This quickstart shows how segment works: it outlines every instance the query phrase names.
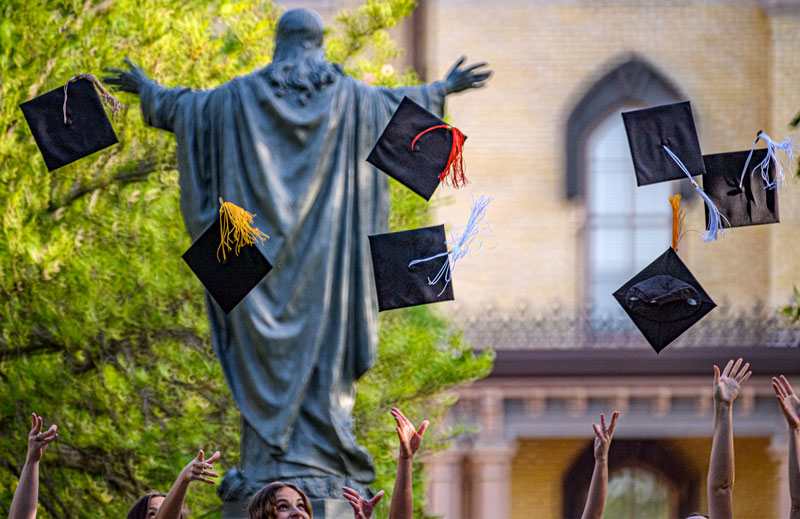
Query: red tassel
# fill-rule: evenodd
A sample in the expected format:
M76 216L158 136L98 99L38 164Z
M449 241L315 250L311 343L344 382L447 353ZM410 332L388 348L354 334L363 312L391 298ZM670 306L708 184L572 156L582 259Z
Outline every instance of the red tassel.
M442 125L434 126L422 131L413 139L411 147L413 152L415 143L421 136L430 131L438 129L446 129L451 130L453 140L448 161L444 169L438 176L439 180L444 183L456 188L462 187L469 183L464 173L463 156L463 146L465 138L462 132L458 129L449 125L444 124Z

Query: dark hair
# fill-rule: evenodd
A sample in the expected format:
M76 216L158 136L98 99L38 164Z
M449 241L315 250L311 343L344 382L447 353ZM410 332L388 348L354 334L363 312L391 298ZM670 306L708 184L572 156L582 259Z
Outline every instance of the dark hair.
M303 491L298 488L295 484L277 481L267 485L257 492L251 499L248 508L248 515L249 519L277 519L277 500L276 495L277 491L283 488L290 488L294 490L301 496L302 500L310 519L313 519L312 508L308 498Z
M156 491L150 491L139 499L130 509L127 515L127 519L147 519L148 510L151 498L155 496L166 497L165 495Z

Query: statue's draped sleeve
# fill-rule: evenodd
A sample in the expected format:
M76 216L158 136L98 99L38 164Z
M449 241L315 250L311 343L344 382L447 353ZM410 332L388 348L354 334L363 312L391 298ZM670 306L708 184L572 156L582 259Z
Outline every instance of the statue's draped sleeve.
M228 316L206 296L212 341L232 394L244 417L243 444L258 439L264 459L353 476L363 482L373 478L369 456L353 439L350 420L355 382L375 361L378 333L377 304L367 235L388 231L388 177L364 161L404 94L441 117L446 93L441 83L398 89L375 88L346 76L313 95L305 106L276 95L260 70L211 90L168 89L150 82L141 91L141 107L146 124L176 133L181 209L189 233L194 240L217 218L219 196L257 214L254 224L271 237L260 249L275 267ZM249 470L243 458L245 471L269 470L267 461Z

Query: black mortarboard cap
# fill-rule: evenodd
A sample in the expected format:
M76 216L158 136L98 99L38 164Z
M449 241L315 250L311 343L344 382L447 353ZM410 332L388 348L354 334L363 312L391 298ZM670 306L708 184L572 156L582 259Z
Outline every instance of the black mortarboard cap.
M78 79L67 83L66 124L64 118L64 108L65 90L63 86L59 87L20 105L26 120L49 171L56 169L117 143L118 141L99 96L92 82L86 79Z
M613 295L656 352L659 352L713 309L716 305L697 281L672 248L667 251L618 289Z
M256 245L243 245L237 254L232 251L227 252L225 260L217 254L221 239L221 218L218 218L192 245L182 256L184 260L204 285L212 297L223 310L227 314L261 281L273 267L260 251Z
M440 119L405 96L368 156L367 161L397 180L428 201L440 183L440 175L452 167L455 178L450 182L457 187L466 183L461 163L460 146L466 138L459 130L446 124ZM455 147L455 152L451 161L451 153Z
M703 189L712 200L721 214L726 217L732 227L744 226L779 222L779 215L777 189L765 189L766 183L758 170L753 174L752 169L767 157L767 149L754 150L750 159L747 172L743 173L750 151L744 151L707 155L703 156L706 172L703 178ZM775 178L775 166L773 161L769 161L769 177L771 183ZM708 225L708 209L705 205L706 219Z
M444 275L437 283L430 285L428 280L434 278L448 259L446 238L443 224L419 229L369 236L373 268L378 297L379 311L394 309L454 299L452 281L445 286ZM442 253L440 257L408 266L415 260L428 258Z
M638 186L685 178L685 174L664 149L665 144L680 159L692 175L700 175L705 172L703 159L693 118L690 103L687 101L678 103L622 113L631 153Z

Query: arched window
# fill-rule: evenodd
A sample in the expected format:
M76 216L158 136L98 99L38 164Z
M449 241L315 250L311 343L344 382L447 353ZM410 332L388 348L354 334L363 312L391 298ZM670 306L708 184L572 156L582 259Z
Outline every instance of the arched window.
M577 104L567 123L566 148L567 170L566 194L568 198L584 198L587 205L586 240L586 283L584 300L590 309L590 325L594 330L602 329L606 321L628 323L611 293L664 251L670 245L671 211L667 197L675 190L673 183L657 184L637 188L629 149L620 112L628 110L675 102L683 99L678 90L650 65L634 55L610 71L589 89Z
M688 516L697 506L696 490L699 477L692 468L684 462L682 455L662 442L651 440L620 440L614 441L609 462L609 482L604 516L619 519L640 519L644 517L651 519L668 519ZM593 444L588 444L566 473L563 482L563 518L570 519L580 517L585 504L594 464Z

